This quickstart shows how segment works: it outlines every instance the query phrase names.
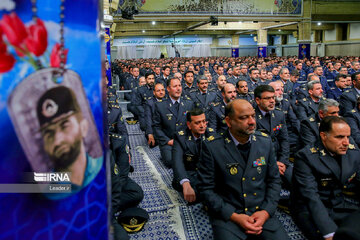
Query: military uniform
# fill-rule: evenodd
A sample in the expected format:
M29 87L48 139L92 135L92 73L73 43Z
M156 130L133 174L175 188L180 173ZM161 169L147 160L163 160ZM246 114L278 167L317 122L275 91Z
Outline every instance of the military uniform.
M353 212L359 209L360 171L360 151L354 144L350 144L346 155L338 156L332 156L325 148L321 142L319 142L313 146L308 145L297 154L294 169L294 190L292 194L294 197L294 214L297 224L304 233L310 239L323 239L322 237L328 234L336 231L338 223L343 219L347 217L349 213Z
M112 104L108 103L108 119L109 135L111 138L113 134L120 135L126 140L127 144L128 142L128 134L125 123L123 118L122 113L121 107L117 104Z
M342 115L342 116L349 111L350 111L356 107L357 98L360 97L360 90L355 89L357 88L352 87L352 88L345 91L343 93L340 97L339 104L340 102L340 115Z
M243 99L248 101L249 102L253 105L254 103L254 98L253 94L252 94L246 93L248 94L237 94L237 98L239 99Z
M153 96L153 89L151 88L147 85L139 87L135 93L134 99L134 106L136 107L139 119L140 126L141 130L145 130L146 126L144 110L144 105L146 100L152 98Z
M127 78L124 84L124 89L127 90L133 90L134 88L139 86L139 77L135 78L132 76L131 76ZM131 93L125 93L124 96L125 100L130 101L131 101Z
M335 99L333 100L339 101L341 94L342 96L343 91L344 90L342 90L337 87L333 87L332 89L331 87L331 91L328 93L327 98Z
M118 141L118 148L113 150L111 157L111 170L112 192L112 220L114 227L115 232L114 234L116 240L129 239L124 229L117 222L115 217L115 213L122 211L128 208L137 206L142 200L144 196L141 187L131 179L128 176L130 168L129 161L129 147L124 139L119 138L115 141Z
M257 82L253 82L253 81L249 79L247 82L248 88L248 93L252 95L254 95L254 91L257 86L259 86L259 83Z
M198 88L197 87L195 83L192 84L190 88L186 83L183 83L182 86L182 96L185 97L191 98L191 94L194 92L196 92Z
M196 107L202 109L206 115L207 116L210 109L210 104L214 102L215 102L217 96L215 91L208 91L205 93L200 92L200 90L197 90L197 91L190 93L190 97L193 101Z
M300 129L301 135L300 133L301 142L301 146L304 147L307 145L310 145L314 143L319 140L319 129L320 121L321 121L319 116L317 112L315 115L301 121L301 125Z
M219 136L212 139L208 139L204 142L199 167L199 175L200 183L199 187L200 193L204 199L204 204L209 208L210 221L213 227L214 239L246 239L247 235L241 227L231 221L230 218L233 213L252 215L255 211L265 210L269 213L270 217L263 226L261 236L267 239L288 239L287 235L278 219L273 217L276 210L280 194L280 181L278 168L274 157L271 139L264 133L257 132L250 136L249 142L240 147L246 147L240 151L235 144L229 132L226 131L223 136ZM243 151L247 151L247 157L243 157Z
M182 192L181 181L185 179L189 180L192 187L196 193L196 197L199 198L197 188L198 182L198 175L197 171L199 159L203 141L213 138L216 134L213 129L209 129L201 136L196 140L191 131L187 127L186 131L182 130L178 132L174 136L174 144L172 150L172 160L173 158L172 166L174 174L173 185L174 189L178 191Z
M154 96L152 97L147 99L144 105L144 116L146 125L145 132L146 137L150 134L154 134L153 129L153 119L155 107L155 102L162 101L162 99L157 100Z
M310 98L312 97L308 97L300 100L298 100L297 112L296 113L300 121L305 119L311 116L314 116L318 111L319 102L315 102Z
M345 114L344 116L347 120L347 121L351 128L351 135L357 145L360 146L360 113L358 109L353 109Z
M214 129L214 131L221 134L223 132L228 128L226 123L225 120L225 106L226 106L223 100L220 101L215 103L213 103L211 104L210 109L208 116L208 127Z
M176 109L176 105L172 103L171 97L167 99L156 103L153 118L153 128L156 140L160 143L160 149L162 160L167 167L171 167L171 147L167 143L174 137L174 133L186 129L186 113L194 108L194 103L189 99L179 98L180 102L178 111Z

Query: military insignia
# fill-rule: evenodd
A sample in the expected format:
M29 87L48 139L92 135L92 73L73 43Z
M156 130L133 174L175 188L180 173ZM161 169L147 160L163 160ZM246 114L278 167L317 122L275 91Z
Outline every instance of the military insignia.
M325 187L328 185L328 181L324 180L322 182L321 180L321 184L324 188Z
M230 169L230 174L232 175L236 175L238 172L238 170L236 166L232 166Z
M117 175L119 174L119 171L117 166L115 163L114 168L114 174Z
M214 132L214 129L212 128L208 128L209 132Z
M303 98L303 101L307 101L307 99L305 98Z
M172 118L173 114L166 114L168 119L168 120L172 120Z
M126 153L129 154L130 150L129 146L126 144L125 149Z
M313 147L311 148L310 149L311 153L316 153L318 151Z
M256 141L256 137L257 136L253 135L253 139L251 140Z
M149 101L152 97L148 97Z
M314 122L315 120L315 119L311 117L309 120L310 122Z
M207 139L207 141L211 141L214 140L214 136L209 136Z
M266 165L265 157L261 156L263 157L259 157L261 158L255 160L254 162L253 160L253 167L257 167Z
M262 170L260 166L257 167L257 171L260 175L262 171Z
M261 131L261 135L265 137L269 137L268 136L266 133L262 132Z
M325 156L326 154L324 149L323 148L320 152L322 156Z
M350 111L354 113L357 111L354 109L352 110Z
M188 139L190 142L192 138L190 135Z
M130 225L134 226L132 225L137 225L138 224L138 220L135 218L131 218L129 224L130 222Z
M355 148L354 144L349 144L348 148L352 150L355 149Z
M183 132L182 130L177 133L182 136L183 134L184 136L184 130Z
M272 112L272 117L275 118L274 112L273 114Z
M191 162L192 160L192 156L187 155L186 160L186 161Z
M224 123L222 124L226 124L225 118L222 122Z
M351 176L348 180L348 182L351 182L356 176L356 172L352 175Z
M262 115L260 115L258 117L260 121L262 119Z
M42 112L41 112L45 117L49 118L53 116L57 113L59 107L58 106L52 99L47 99L43 102L42 107Z
M225 138L225 140L228 144L229 143L232 141L228 138Z

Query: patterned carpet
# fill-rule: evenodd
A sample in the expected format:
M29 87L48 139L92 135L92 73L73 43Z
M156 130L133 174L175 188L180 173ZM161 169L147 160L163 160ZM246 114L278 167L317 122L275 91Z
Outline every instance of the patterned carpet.
M130 234L131 239L162 240L174 240L178 239L185 240L195 240L202 239L209 240L213 239L212 234L212 230L207 215L203 208L202 204L188 206L179 193L171 188L172 174L172 170L165 167L160 160L160 153L158 147L151 149L147 146L146 140L137 123L136 125L127 125L129 136L132 155L132 164L136 170L129 176L141 186L144 191L144 199L139 206L148 211L150 217L149 221L141 232L134 234ZM279 209L275 214L283 224L285 229L288 233L290 239L305 239L305 238L294 223L289 215Z

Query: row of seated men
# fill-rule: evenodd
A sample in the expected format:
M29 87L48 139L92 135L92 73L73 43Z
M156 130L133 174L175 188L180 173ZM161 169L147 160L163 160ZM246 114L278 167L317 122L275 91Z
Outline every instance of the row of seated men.
M179 129L190 129L188 122L186 118L191 115L186 114L195 106L199 107L206 113L208 106L202 107L197 103L194 104L191 97L184 95L181 98L182 92L181 80L172 77L167 84L167 92L168 98L160 101L166 95L164 85L159 83L152 88L151 87L151 80L146 87L150 87L153 91L154 96L149 97L152 99L146 99L146 103L145 108L150 110L150 120L153 120L152 124L146 126L153 126L152 130L153 134L147 134L147 136L153 135L151 139L149 136L149 144L152 145L157 141L160 147L163 162L170 167L173 166L174 170L175 180L177 175L176 170L177 168L174 166L175 158L173 154L176 144L177 135L183 144L185 144L187 139L192 140L191 136L186 136L184 141L185 131ZM264 88L268 90L261 93L254 91L254 95L252 104L255 106L255 116L257 123L257 129L270 136L272 144L275 150L278 169L280 175L284 176L290 165L287 165L288 161L288 157L286 147L286 140L282 143L280 138L284 138L287 128L285 115L287 115L286 111L283 111L283 116L277 111L273 109L278 102L279 104L279 95L281 99L281 94L284 90L280 82L269 83L275 87L269 89L268 85L263 85L266 87L261 87L258 89ZM339 109L339 104L335 101L327 99L321 102L318 107L318 111L307 119L315 126L315 131L319 132L317 121L324 118L329 115L338 115ZM222 120L217 122L226 125L224 131L216 130L216 132L223 134L222 138L224 138L224 134L229 134L231 130L226 120L227 115L225 111L226 104L230 102L236 98L236 87L228 83L222 87L220 103L225 103L219 108L224 110L223 116L218 119ZM180 179L180 181L174 180L174 187L183 191L185 199L190 202L197 198L192 194L188 194L189 190L194 189L188 187L192 181L197 182L194 180L186 181L190 179ZM321 82L313 82L309 78L308 88L306 93L310 97L308 101L313 100L313 96L322 92L322 87ZM337 185L332 182L336 177L327 179L325 178L317 179L324 185L332 186ZM236 176L239 171L239 164L231 165L227 165L230 175L232 171ZM324 233L313 222L315 221L298 221L301 222L309 222L312 227L317 231L312 231L312 233L320 236L317 232ZM191 153L182 157L183 162L186 163L186 159L192 162L192 159L198 159L197 155ZM208 112L217 112L212 108L220 105L217 101L210 103L210 108ZM322 155L325 150L323 151L316 148L310 148L310 152L314 153L318 153ZM347 179L349 182L356 181L356 167L355 170L355 175L353 174ZM314 133L315 141L309 143L313 144L320 140L321 135ZM353 81L354 85L353 89L358 87L357 76L355 73ZM349 116L358 112L355 101L355 108L348 112ZM354 151L353 147L357 148L355 143L348 143L348 148ZM270 96L262 96L264 92L272 93L274 90L274 95ZM209 113L203 115L208 117L209 124L213 119ZM278 113L280 121L285 119L285 121L281 121L273 125L273 120L277 120ZM295 99L295 108L299 106L299 101L304 99ZM330 149L325 148L329 152L328 156L333 156L334 152ZM199 90L202 85L201 77L197 83ZM201 162L194 161L196 162L191 164L195 166L199 169L198 165ZM286 156L284 162L281 161L282 158L281 154L284 154L284 151ZM262 171L257 167L256 169L260 175ZM214 129L209 127L209 131L215 132ZM152 100L152 104L147 104L148 100ZM346 198L343 195L347 193L346 191L340 196ZM314 86L317 86L317 93L314 89ZM260 163L259 161L260 167L262 161L260 156ZM306 234L310 236L307 230L305 230ZM211 140L211 136L205 138ZM219 152L221 148L215 148ZM196 170L195 175L200 174ZM280 86L276 91L278 83ZM289 99L284 102L291 102ZM269 115L265 114L268 112L272 114ZM244 81L240 81L237 83L243 83ZM326 203L326 208L328 208L328 203ZM352 194L351 189L348 193ZM239 84L237 84L237 88L239 89ZM311 239L317 239L315 238L308 237ZM276 238L267 238L270 239L278 239ZM145 79L147 80L151 74ZM267 117L270 121L266 121ZM286 177L282 180L286 181ZM216 229L214 233L216 236ZM330 235L334 233L331 231ZM327 234L323 236L328 237ZM306 109L306 106L302 108ZM290 175L290 181L291 179L291 173ZM329 236L330 239L333 236ZM228 238L232 240L232 237ZM241 240L244 237L240 237ZM249 82L245 81L246 84ZM343 203L339 205L344 205Z

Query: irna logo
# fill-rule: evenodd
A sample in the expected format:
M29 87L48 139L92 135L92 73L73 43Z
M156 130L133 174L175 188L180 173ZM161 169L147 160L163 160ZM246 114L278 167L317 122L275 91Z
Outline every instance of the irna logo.
M70 182L70 178L69 173L38 173L34 172L34 181L39 182Z

